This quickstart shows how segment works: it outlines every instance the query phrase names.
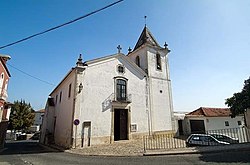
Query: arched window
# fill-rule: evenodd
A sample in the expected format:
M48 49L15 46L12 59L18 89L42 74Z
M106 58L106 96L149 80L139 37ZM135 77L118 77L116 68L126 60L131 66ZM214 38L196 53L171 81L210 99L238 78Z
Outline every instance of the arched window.
M158 70L161 70L161 58L160 54L156 54L156 66Z
M136 62L137 66L141 67L140 66L140 57L138 55L136 58Z
M116 95L117 101L126 101L126 94L127 96L126 92L127 94L126 89L127 91L126 86L126 81L121 79L117 79L116 84Z

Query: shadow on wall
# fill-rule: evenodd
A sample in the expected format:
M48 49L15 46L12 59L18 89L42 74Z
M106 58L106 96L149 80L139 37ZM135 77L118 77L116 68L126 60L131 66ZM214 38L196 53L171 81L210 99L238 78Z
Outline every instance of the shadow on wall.
M102 112L104 112L110 109L111 107L112 97L114 97L114 95L112 94L108 96L102 103Z

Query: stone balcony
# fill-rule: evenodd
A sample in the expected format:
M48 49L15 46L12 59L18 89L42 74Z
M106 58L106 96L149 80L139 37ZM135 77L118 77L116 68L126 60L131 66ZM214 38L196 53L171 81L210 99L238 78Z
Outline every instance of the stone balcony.
M131 103L132 101L132 94L128 94L124 97L119 97L117 96L113 93L111 96L111 101L114 102L127 103Z

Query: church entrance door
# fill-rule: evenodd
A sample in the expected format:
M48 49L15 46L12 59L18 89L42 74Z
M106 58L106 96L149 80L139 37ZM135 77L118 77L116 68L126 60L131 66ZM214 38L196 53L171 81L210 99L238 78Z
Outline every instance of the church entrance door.
M115 109L114 112L114 139L115 141L120 140L127 140L128 138L128 110L126 109Z

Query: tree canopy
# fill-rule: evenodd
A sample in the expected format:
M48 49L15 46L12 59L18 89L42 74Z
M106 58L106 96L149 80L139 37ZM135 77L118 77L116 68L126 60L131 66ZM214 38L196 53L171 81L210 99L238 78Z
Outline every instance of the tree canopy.
M244 81L244 86L241 92L235 93L234 93L232 97L226 99L226 100L225 104L229 106L233 117L239 114L243 114L246 109L249 108L250 108L250 76L248 79Z
M29 102L28 104L23 100L19 101L14 101L14 103L11 110L10 118L9 123L9 128L7 129L16 130L25 130L31 126L32 125L33 125L35 114L33 113L34 111L31 106Z

